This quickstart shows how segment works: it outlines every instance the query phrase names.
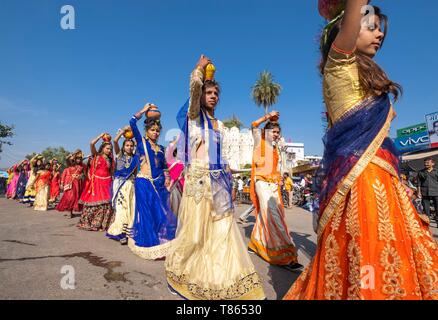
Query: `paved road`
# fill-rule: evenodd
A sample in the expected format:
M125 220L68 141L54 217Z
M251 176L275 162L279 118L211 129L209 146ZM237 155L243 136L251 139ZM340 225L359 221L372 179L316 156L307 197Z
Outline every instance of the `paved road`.
M75 227L79 217L71 219L54 210L46 212L37 212L13 201L0 198L0 299L164 299L180 299L167 292L163 261L146 261L132 254L128 248L106 238L103 233L82 231ZM311 214L299 208L295 208L286 212L286 219L299 253L299 262L306 266L314 253L316 236L313 232ZM255 255L250 255L256 268L262 278L266 294L268 299L281 299L300 273L293 273L266 263ZM70 267L74 267L75 281L75 289L63 289L61 283L67 271L72 275ZM246 225L239 225L243 236L248 240L252 229L254 218L250 216L250 222ZM243 205L237 208L237 214L248 207ZM434 234L438 234L437 229L433 228Z

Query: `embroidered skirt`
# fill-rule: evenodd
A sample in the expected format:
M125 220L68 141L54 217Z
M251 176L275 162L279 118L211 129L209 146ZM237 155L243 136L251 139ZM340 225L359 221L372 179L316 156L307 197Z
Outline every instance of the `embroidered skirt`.
M319 239L316 254L312 261L303 272L283 299L314 299L323 300L347 299L354 300L360 299L373 300L396 299L438 299L438 247L429 230L419 217L398 177L392 175L380 166L370 163L356 181L345 199L338 207Z
M166 259L166 273L168 284L184 298L194 300L222 300L245 299L256 300L265 298L261 282L247 251L245 244L232 214L226 215L221 219L214 219L212 214L213 206L208 171L203 170L199 171L192 165L187 175L178 219L179 219L176 237Z

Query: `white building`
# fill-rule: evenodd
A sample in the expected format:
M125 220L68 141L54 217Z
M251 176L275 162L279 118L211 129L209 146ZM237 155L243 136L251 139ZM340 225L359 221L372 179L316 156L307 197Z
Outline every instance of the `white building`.
M226 148L224 151L227 156L229 160L230 166L234 168L242 168L246 165L252 163L252 156L254 144L254 141L252 136L252 132L248 129L239 130L237 127L232 127L231 129L225 128L224 144Z
M305 160L304 143L284 143L284 147L285 151L284 157L286 164L286 168L288 169L292 169L292 168L297 166L299 161L301 161Z
M225 128L224 145L226 149L224 151L229 160L231 167L236 168L242 168L246 165L250 165L252 162L252 158L254 143L251 130L245 128L245 129L240 130L236 127L230 128L232 129ZM289 170L298 165L298 161L305 161L304 143L286 143L283 137L280 146L283 151L282 154L282 158L285 163L284 170L290 171Z

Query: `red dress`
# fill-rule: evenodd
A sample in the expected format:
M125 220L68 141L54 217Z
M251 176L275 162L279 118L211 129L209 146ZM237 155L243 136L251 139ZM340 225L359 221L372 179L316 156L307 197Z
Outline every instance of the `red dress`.
M112 198L111 194L112 180L109 163L103 156L99 155L91 161L86 182L84 191L82 193L79 203L88 206L96 206L102 204L110 203Z
M66 168L64 171L61 178L61 184L63 187L63 194L59 203L55 209L62 212L65 211L75 211L77 212L82 211L82 205L78 203L84 187L85 169L85 165L76 165Z
M77 227L83 230L94 231L107 231L114 220L114 213L112 209L111 198L112 178L111 171L112 168L110 160L101 155L98 155L92 159L88 172L85 188L81 196L79 203L83 204L83 208L80 220L77 225ZM114 161L112 163L114 166Z
M51 181L50 190L50 202L55 202L57 198L60 194L60 173L61 172L57 171L53 173L53 176Z

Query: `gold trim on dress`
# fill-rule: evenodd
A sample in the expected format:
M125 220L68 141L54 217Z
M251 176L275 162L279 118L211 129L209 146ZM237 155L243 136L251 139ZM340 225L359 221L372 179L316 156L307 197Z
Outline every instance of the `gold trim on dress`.
M340 266L339 252L340 250L338 243L336 239L335 232L338 231L340 226L345 207L345 201L343 201L339 207L332 221L331 226L331 232L327 238L325 242L325 266L326 273L324 277L324 295L327 300L341 300L343 290L341 278L342 276L342 270Z
M385 160L375 155L371 161L371 163L375 164L389 173L393 176L398 178L398 174L394 167L388 162Z
M173 240L160 245L158 245L150 247L140 247L135 245L135 241L131 238L129 238L128 241L128 246L131 250L133 253L142 258L148 260L154 260L166 257L171 247L172 243Z
M354 183L371 161L384 141L388 134L393 115L393 109L391 107L384 125L372 143L371 143L357 163L350 171L344 179L338 185L336 192L330 200L321 216L318 228L318 242L325 228L340 204L345 198Z
M392 300L399 299L406 296L406 291L403 287L404 282L401 273L402 264L400 256L395 247L391 246L391 242L397 241L395 234L393 225L390 219L390 214L389 203L386 189L384 184L379 181L381 180L377 179L373 185L376 201L378 217L378 237L380 241L385 241L386 243L380 254L380 263L384 270L382 274L383 285L382 289L382 293L386 294L388 300Z
M177 275L170 271L166 271L167 280L170 286L185 298L191 300L260 300L265 299L265 295L263 291L261 280L257 273L253 272L245 276L243 275L231 285L224 288L207 288L194 283L190 283L187 275Z
M358 210L358 197L357 184L354 184L351 189L349 201L348 202L346 218L346 232L352 237L347 247L348 265L348 281L350 285L347 290L347 300L362 300L363 298L361 291L361 264L362 256L361 249L358 243L357 239L360 235L360 230Z
M393 225L390 219L390 210L388 202L387 192L384 184L379 181L381 180L377 179L373 185L374 193L376 198L376 202L378 215L378 236L379 240L384 241L389 243L391 241L396 241L396 238Z

